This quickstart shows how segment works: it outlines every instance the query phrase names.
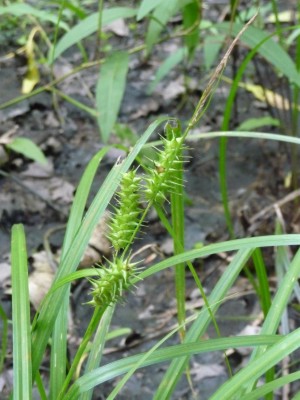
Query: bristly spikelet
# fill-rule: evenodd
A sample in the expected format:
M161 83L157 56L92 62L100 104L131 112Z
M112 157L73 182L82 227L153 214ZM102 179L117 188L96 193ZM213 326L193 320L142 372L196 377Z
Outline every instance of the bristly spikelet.
M115 256L113 260L108 262L108 267L104 267L96 270L99 274L99 279L89 279L93 287L91 294L93 298L90 302L86 303L95 306L107 306L118 301L123 296L123 291L128 289L131 285L130 279L135 276L135 274L139 268L135 266L139 263L130 263L129 258L125 259L122 256L120 257Z
M139 223L139 217L142 210L140 204L140 195L139 191L141 178L136 175L136 170L132 170L124 174L120 185L120 189L117 195L118 201L117 199L118 205L113 209L115 210L108 224L109 232L107 235L113 246L116 251L123 249L130 245L133 239L133 235Z
M146 184L145 195L147 200L151 202L160 204L164 202L168 193L172 192L172 188L182 182L178 182L175 174L179 164L181 167L182 161L182 152L184 148L183 139L182 137L176 138L174 134L170 139L163 138L163 150L158 150L158 159L155 163L155 168L148 171L148 175L145 179Z

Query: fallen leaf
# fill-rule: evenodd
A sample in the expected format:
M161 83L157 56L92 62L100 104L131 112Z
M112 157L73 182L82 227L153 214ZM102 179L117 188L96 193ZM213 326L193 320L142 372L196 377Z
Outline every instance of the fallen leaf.
M45 251L41 251L32 255L33 261L33 266L34 270L29 276L29 294L30 300L37 311L41 302L49 290L52 284L54 277L54 271L49 262L49 259Z
M194 363L194 364L190 371L196 381L202 380L202 379L210 377L217 377L221 375L226 375L226 373L225 369L222 365L216 364L204 364Z
M103 30L107 32L111 32L118 36L123 37L129 36L129 29L124 20L125 19L120 18L112 22L105 26L105 27Z

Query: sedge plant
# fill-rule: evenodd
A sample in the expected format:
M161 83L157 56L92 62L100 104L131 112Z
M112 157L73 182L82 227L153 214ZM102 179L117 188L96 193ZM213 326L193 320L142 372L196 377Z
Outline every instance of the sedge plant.
M77 189L68 222L64 239L61 258L53 284L32 321L29 314L28 271L25 235L22 225L15 225L12 230L12 273L14 386L12 395L15 400L31 399L33 384L37 386L41 399L91 399L94 387L121 375L127 374L108 398L113 400L136 369L163 362L171 362L156 391L154 399L170 399L177 384L187 370L191 355L237 347L252 347L256 349L247 365L217 390L211 399L256 399L298 379L300 373L289 373L279 378L274 377L256 390L256 381L299 347L300 329L278 336L277 331L283 313L296 286L300 270L300 252L296 252L282 278L282 283L276 292L272 303L263 303L265 315L261 335L224 338L217 325L217 311L228 296L228 292L250 258L256 251L257 268L261 270L261 280L268 284L258 249L271 246L300 246L300 234L281 234L232 240L206 245L199 249L185 251L184 246L183 168L186 142L191 138L190 131L200 119L204 112L208 101L225 66L231 51L239 37L238 35L219 65L200 101L185 131L181 133L180 122L174 118L162 117L153 122L133 147L125 159L119 161L111 170L85 213L85 209L89 192L98 167L108 150L108 146L97 153L88 164ZM102 365L101 359L114 309L121 302L126 290L134 289L134 285L167 268L176 268L176 293L178 308L178 327L169 333L147 352ZM155 207L161 220L174 240L175 255L144 269L141 263L134 263L132 248L135 239L147 229L147 214L151 207ZM93 314L73 360L66 359L67 335L67 314L71 282L77 279L88 279L91 285L90 300L84 307L93 307ZM113 246L113 258L100 267L76 271L78 265L94 228L112 200L115 193L117 199L108 224L108 234ZM234 255L209 295L205 295L201 282L192 264L192 260L221 252L234 252ZM184 281L185 265L189 267L205 303L201 311L190 318L185 317ZM157 145L157 158L153 165L138 169L132 166L152 133L165 123L165 135ZM202 135L200 139L233 136L285 141L299 145L300 140L282 135L260 134L240 132L218 132ZM44 379L42 370L45 348L50 344L51 353L49 386ZM220 336L216 339L201 340L212 322ZM164 342L176 332L180 332L181 343L173 346L164 346ZM163 206L166 201L170 202L171 222L167 217ZM83 358L87 353L87 360L84 368L80 370Z

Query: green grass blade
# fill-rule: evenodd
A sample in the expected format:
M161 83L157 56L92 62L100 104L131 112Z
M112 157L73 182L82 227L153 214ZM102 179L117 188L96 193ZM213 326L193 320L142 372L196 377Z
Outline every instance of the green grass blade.
M1 343L1 347L0 366L0 372L2 372L4 363L6 356L7 348L8 328L8 319L6 314L1 304L0 305L0 318L2 321L2 328Z
M178 159L176 163L173 167L174 171L172 173L174 181L170 198L171 204L171 213L173 233L174 234L173 238L174 254L176 255L184 252L184 234L185 230L184 225L184 200L183 177L183 163L182 159L183 155L183 149L181 149L181 153L178 155ZM175 284L177 307L178 324L182 326L180 330L181 339L183 339L185 332L184 326L185 316L185 263L175 265ZM180 138L182 134L180 123L181 122L177 121L176 122L167 124L165 128L168 140L172 140L172 137Z
M11 251L12 275L12 311L13 333L13 400L28 400L32 399L32 374L31 351L30 320L30 307L28 283L28 275L27 256L25 236L23 225L19 224L13 226L12 230Z
M240 395L240 389L251 381L256 380L260 377L272 366L274 366L284 358L299 348L300 344L300 328L299 328L283 338L277 343L273 345L265 352L258 357L241 370L231 379L221 386L210 398L210 400L231 400L244 398L245 397Z
M258 294L261 305L261 307L265 317L266 317L270 308L271 304L271 295L266 271L266 267L263 259L262 254L260 249L256 249L253 254L253 260L255 268L259 286L258 287L259 293L256 294Z
M114 306L108 306L102 318L95 334L85 369L84 374L86 374L94 370L99 367L101 360L104 347L106 340L107 335L110 324L115 308ZM83 394L80 398L80 400L91 400L93 393L93 388Z
M287 234L283 235L278 235L262 236L249 238L239 239L212 244L205 246L200 249L192 250L173 256L150 267L138 274L137 278L131 280L133 284L138 283L141 279L145 279L150 276L155 274L167 268L173 267L180 263L220 253L241 250L254 249L260 247L268 247L290 245L300 245L300 234ZM50 291L51 296L55 294L55 291L74 280L86 277L98 276L97 271L93 268L82 270L69 274L55 282Z
M105 311L105 307L95 307L93 315L85 332L82 340L69 370L63 386L56 400L62 400L65 398L65 394L72 379L79 365L83 355L84 354L89 343L94 333L98 326Z
M265 320L262 327L261 334L273 334L277 330L283 314L286 307L287 307L290 297L298 278L300 274L300 250L298 250L291 263L288 270L285 275L280 286L277 291L275 296L273 299L271 307ZM262 355L266 350L265 346L259 349L259 351L255 351L252 353L251 360L255 360ZM251 387L254 383L254 379L248 382L248 386L247 390L249 393Z
M280 44L273 40L274 33L270 35L270 34L262 30L252 26L249 26L247 30L243 34L240 39L240 41L252 49L257 49L256 51L279 71L291 82L295 83L298 86L300 86L300 75L293 60ZM230 34L234 37L239 33L243 25L238 23L233 23L225 22L214 26L219 30L226 33L230 32Z
M60 279L75 271L80 261L94 228L99 221L118 186L123 175L128 169L146 142L154 131L160 124L168 119L167 117L161 117L151 124L136 144L126 159L113 167L96 195L79 228L66 254L62 259L53 285ZM41 307L32 336L32 342L35 350L33 354L33 375L34 377L40 365L43 355L45 349L59 311L64 300L68 295L68 287L64 286L48 297Z
M67 332L68 324L69 296L66 295L62 305L55 324L52 339L51 355L50 374L50 399L56 400L58 395L60 392L66 376L67 354ZM70 213L67 226L62 249L61 258L63 259L67 253L76 234L81 224L88 197L91 187L93 181L100 162L111 147L106 147L102 149L92 158L84 172L77 189ZM68 291L70 290L68 286Z
M278 336L264 336L258 335L256 336L243 336L228 338L206 340L172 346L158 350L151 354L139 367L140 368L168 361L180 357L189 357L195 354L205 353L215 351L225 350L229 348L249 347L265 345L266 344L270 345L278 342L282 339ZM76 400L80 394L100 384L110 380L127 372L137 364L145 354L139 354L116 361L99 368L84 376L79 378L73 385L67 394L64 400Z
M276 390L277 390L285 385L286 385L300 379L300 372L295 372L281 377L269 383L265 384L254 390L250 393L246 395L243 396L243 400L253 400L260 399L267 394ZM297 400L294 397L293 400Z
M227 292L234 283L238 275L249 258L252 253L252 249L239 250L219 280L208 299L208 303L210 304L210 311L205 308L203 312L199 316L189 329L185 336L184 343L190 343L199 340L206 330L211 320L210 312L212 313L215 314L219 307ZM154 399L161 400L169 399L182 375L189 361L189 357L182 357L182 358L174 360L170 365L161 381L158 389L155 394Z
M234 102L238 88L239 83L249 63L256 54L258 52L267 52L266 48L270 43L271 36L264 34L262 35L258 34L258 38L252 43L253 47L251 51L247 55L241 64L236 73L230 89L229 95L226 102L221 128L224 132L229 129L230 120ZM234 231L229 206L227 184L227 173L226 160L227 144L228 140L227 135L223 137L221 137L219 151L219 165L220 187L221 194L225 217L226 222L231 239L234 236ZM249 37L249 29L252 33L253 26L248 28L241 38ZM226 24L228 30L232 31L228 24ZM273 40L272 43L276 43ZM299 75L297 71L295 72ZM282 51L281 47L279 46Z
M261 132L241 131L242 132L228 131L223 132L219 131L220 132L215 132L195 134L188 136L187 140L198 140L218 138L223 137L244 138L265 140L269 140L295 144L300 145L300 138L289 136L284 135ZM153 146L153 144L148 144ZM144 146L147 147L149 146Z

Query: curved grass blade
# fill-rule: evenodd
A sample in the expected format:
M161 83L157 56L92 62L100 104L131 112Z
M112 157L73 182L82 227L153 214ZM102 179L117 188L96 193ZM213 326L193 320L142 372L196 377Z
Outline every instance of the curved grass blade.
M208 298L208 304L210 304L210 310L204 307L203 311L193 323L187 332L183 343L187 344L192 342L199 341L201 337L205 332L211 321L211 313L215 314L219 307L227 292L233 285L238 275L251 255L253 251L252 249L248 249L244 250L239 250L215 286L212 292ZM159 400L169 399L188 364L189 360L189 356L185 356L172 361L160 383L160 384L154 396L154 399Z
M140 273L136 278L132 280L132 284L138 283L141 279L145 279L150 276L155 274L167 268L173 267L178 264L199 258L208 256L220 253L240 250L289 245L290 246L295 245L300 246L300 234L285 234L283 235L276 235L253 237L251 238L237 239L229 241L212 244L205 246L200 249L191 250L169 258L156 264ZM57 280L50 290L49 295L53 295L55 291L68 283L78 279L95 276L99 276L95 268L91 268L89 269L81 270L67 275L63 278Z
M213 396L211 396L210 400L218 400L222 397L222 400L237 400L245 397L240 395L240 389L251 381L255 380L262 376L270 367L274 366L285 357L287 356L300 347L300 327L294 331L283 338L277 343L268 348L268 350L262 354L256 359L250 363L236 374L233 378L229 380L216 391Z
M62 305L55 324L52 339L51 355L50 374L50 398L56 400L58 395L59 394L66 376L67 354L67 333L68 323L69 297L67 294ZM97 152L96 154L91 160L85 170L78 186L72 205L64 239L61 256L62 260L67 253L76 234L81 224L88 197L90 192L91 186L100 162L111 147L106 147ZM67 290L70 291L70 285Z
M197 354L215 351L225 350L229 348L260 346L266 343L270 345L279 342L281 338L278 336L266 336L256 335L258 336L245 337L241 336L237 337L217 339L213 339L197 342L172 346L158 350L151 354L147 360L141 364L140 368L168 361L180 357L188 357ZM76 400L79 395L96 386L112 379L125 373L135 366L145 354L140 354L116 361L99 368L88 374L80 378L74 383L64 400Z
M300 379L300 372L295 372L281 377L269 383L265 384L254 390L250 393L243 396L243 400L253 400L260 399L267 394L275 391L287 384L288 384ZM293 400L297 400L294 397Z

